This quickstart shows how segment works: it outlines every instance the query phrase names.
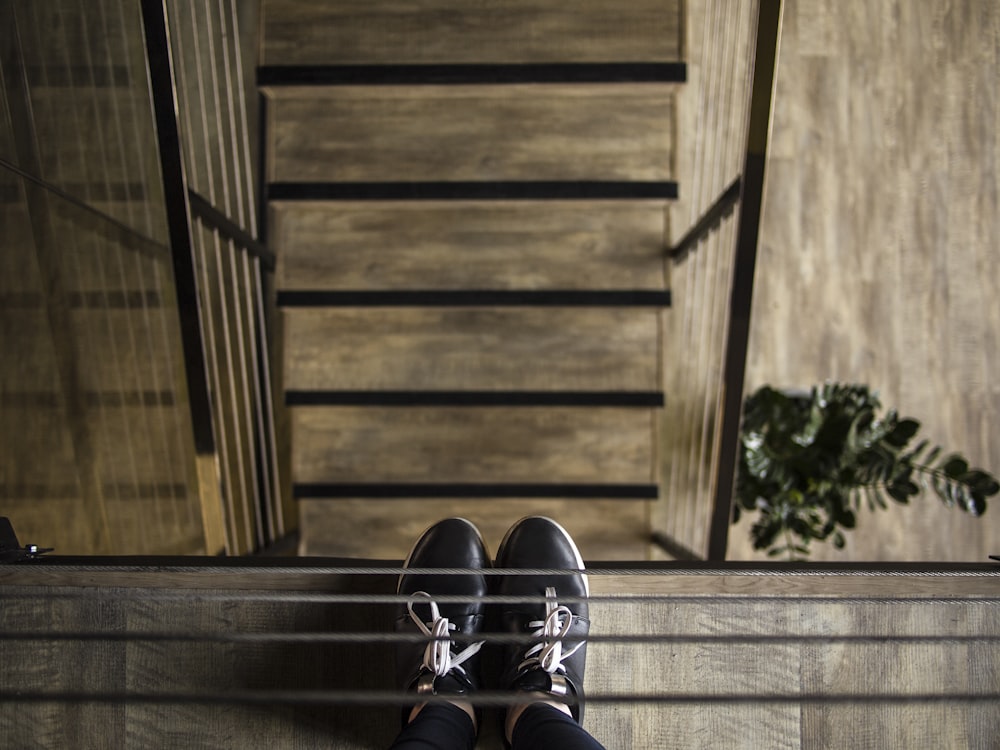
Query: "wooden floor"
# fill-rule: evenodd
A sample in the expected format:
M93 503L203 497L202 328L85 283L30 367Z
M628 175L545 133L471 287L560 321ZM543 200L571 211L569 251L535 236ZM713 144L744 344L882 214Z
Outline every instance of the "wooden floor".
M591 573L591 641L588 648L586 727L610 750L641 748L995 748L1000 728L1000 660L996 592L997 577L943 575L876 576L863 573L824 576L703 574L617 575L610 571ZM110 633L115 639L0 640L4 695L61 691L208 694L215 698L240 693L265 699L265 705L218 705L210 701L69 703L0 701L0 746L60 749L64 747L257 747L266 736L267 747L353 750L388 746L398 729L398 713L393 707L336 705L322 691L393 693L393 651L387 642L321 641L310 636L386 634L395 615L391 601L383 604L316 599L319 594L392 594L395 577L383 575L336 576L319 571L155 570L89 572L36 565L0 567L0 629L23 634L62 632ZM499 712L487 711L478 747L499 748ZM277 703L302 690L320 702L292 707ZM487 646L487 665L496 657Z
M995 474L1000 470L1000 380L1000 297L997 293L1000 226L1000 94L1000 5L990 0L942 3L852 0L834 5L822 0L786 0L748 362L747 386L807 387L827 379L867 383L880 391L884 404L921 421L927 437ZM873 517L864 513L844 552L816 550L815 559L890 560L982 560L1000 550L1000 502L978 520L946 508L933 496ZM745 526L730 530L730 559L752 556Z

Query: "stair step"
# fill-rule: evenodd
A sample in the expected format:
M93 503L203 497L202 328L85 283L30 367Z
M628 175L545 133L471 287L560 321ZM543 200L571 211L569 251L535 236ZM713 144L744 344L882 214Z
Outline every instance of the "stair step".
M291 390L399 390L660 391L658 353L660 311L643 308L306 308L285 311L285 387Z
M306 499L299 501L301 525L299 554L352 558L405 559L414 541L433 523L460 513L479 528L491 552L495 551L506 530L520 518L531 515L541 515L558 519L573 537L586 560L640 560L648 557L649 545L645 503L623 502L618 499L538 499L486 498L457 505L456 499L425 499L418 503L363 498L330 500Z
M526 202L412 202L340 203L334 207L324 202L272 202L270 227L272 247L280 248L276 284L281 290L320 289L356 291L456 289L559 289L664 289L664 211L662 201L633 202L548 202L541 204Z
M671 179L674 89L671 85L590 84L586 85L503 86L319 87L276 89L268 108L267 181L282 183L505 181L663 181Z
M99 231L81 231L81 227L93 227L95 219L83 209L71 205L49 192L52 228L56 236L62 238L60 285L70 296L67 301L70 307L158 307L164 304L161 292L165 272L170 266L170 255L167 247L113 230L106 225ZM34 248L35 241L23 191L17 182L5 182L12 203L0 205L0 263L0 307L41 307L43 288ZM128 205L116 204L95 206L101 210L109 210L113 216L128 215ZM109 187L116 200L126 200L128 196L125 187L120 191L113 185ZM84 196L88 194L82 186L62 186L74 195ZM98 185L98 199L106 197L105 186ZM112 234L117 244L109 244L109 230Z
M630 408L529 408L359 407L298 407L292 410L292 470L296 482L303 485L401 485L401 494L419 488L405 485L489 484L502 485L654 485L653 410Z
M611 0L579 0L568 13L566 5L555 0L512 0L508 2L457 5L451 0L413 0L404 4L388 0L269 0L262 5L262 63L269 65L366 64L409 63L516 63L539 62L673 61L681 59L682 17L677 8L658 0L631 0L626 4Z
M142 398L143 394L110 392L86 395L86 426L91 438L102 480L112 486L112 496L126 495L138 498L177 495L172 488L180 476L183 483L187 457L183 448L185 438L183 413L180 406L170 403L166 405L117 403L117 399ZM77 467L72 434L67 424L67 413L54 393L48 405L39 398L18 400L18 394L8 394L0 407L0 453L5 457L4 486L11 491L17 487L38 487L75 481Z
M165 329L172 333L176 327L176 322L162 319L163 308L151 309L148 315L127 306L113 309L71 308L70 315L73 337L78 344L76 374L80 388L87 391L105 391L134 392L170 388L180 365L180 353L162 344ZM8 387L21 390L40 389L55 390L54 380L58 371L52 350L51 333L45 311L37 308L4 309L1 319L6 348L19 354L20 367L5 371Z

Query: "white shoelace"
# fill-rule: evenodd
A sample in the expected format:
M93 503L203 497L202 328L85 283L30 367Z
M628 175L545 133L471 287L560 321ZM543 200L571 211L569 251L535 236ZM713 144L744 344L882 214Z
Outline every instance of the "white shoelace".
M532 635L543 640L525 651L525 658L518 667L518 672L537 663L546 672L553 674L562 667L562 660L570 657L584 645L582 641L564 652L562 646L562 640L569 632L574 616L568 607L559 605L556 600L556 590L548 586L545 591L546 601L546 616L544 620L531 621L527 624L531 628L537 628Z
M440 615L439 608L428 593L419 591L412 594L407 606L411 618L422 632L433 639L428 644L424 653L423 666L438 676L444 676L454 668L465 674L465 669L460 665L477 653L486 641L473 643L458 654L453 654L451 649L452 643L448 635L456 626ZM427 624L415 613L413 608L418 598L425 598L431 612L431 620Z

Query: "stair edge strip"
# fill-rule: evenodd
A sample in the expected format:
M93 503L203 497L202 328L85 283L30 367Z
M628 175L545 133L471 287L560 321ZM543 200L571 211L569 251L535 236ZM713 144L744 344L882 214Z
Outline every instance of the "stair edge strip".
M578 484L556 483L294 483L293 495L296 500L307 499L330 499L367 498L390 499L464 498L548 498L647 500L656 500L658 496L658 486L653 484Z
M336 201L505 200L673 200L678 198L679 190L677 181L630 181L561 180L557 181L436 181L408 182L271 182L267 183L267 198L273 201Z
M483 406L556 407L663 407L666 401L663 392L561 391L403 391L396 390L378 391L335 390L292 390L285 393L286 406L460 406L479 407Z
M670 307L672 293L668 290L392 290L352 291L330 290L282 290L277 293L278 307L319 307L418 306L422 307L483 306L541 306L568 307L582 306L605 307Z
M665 62L548 63L438 64L292 65L266 65L257 67L257 86L416 85L564 84L611 83L684 83L687 79L687 69L685 61Z

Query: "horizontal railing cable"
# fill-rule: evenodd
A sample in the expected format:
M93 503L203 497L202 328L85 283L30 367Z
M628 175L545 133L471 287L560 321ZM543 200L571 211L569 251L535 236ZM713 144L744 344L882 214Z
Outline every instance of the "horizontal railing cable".
M414 699L413 694L400 691L355 690L259 690L159 692L99 691L50 691L0 690L0 702L33 703L92 703L169 704L281 706L319 706L348 705L369 707L384 706L412 706ZM696 704L703 705L750 704L757 705L772 704L791 705L819 703L824 704L895 704L983 703L1000 701L1000 691L976 693L768 693L757 692L735 693L591 693L586 696L586 704ZM523 704L525 699L514 692L477 691L474 703L479 707L502 707ZM427 703L444 703L453 700L453 696L426 694L420 700ZM571 697L547 696L547 700L573 706L577 701Z
M46 586L44 590L32 589L33 594L55 600L132 600L146 602L235 602L317 604L400 605L409 602L409 596L396 594L345 594L320 592L259 590L221 591L213 589L160 590L152 589L100 590L53 590ZM627 604L654 604L668 602L672 604L741 604L758 602L776 605L802 601L811 604L917 604L931 606L952 606L971 603L1000 604L1000 593L993 595L976 594L957 597L845 595L809 595L789 596L758 594L667 594L624 594L592 595L588 597L560 596L559 603L568 605L581 603L618 605ZM433 597L438 604L465 604L475 600L493 604L534 604L546 602L542 597L489 595L477 598L441 595ZM0 601L24 599L23 592L0 589Z
M515 645L536 643L538 638L528 634L488 633L454 633L448 636L430 637L417 633L363 632L130 632L107 631L0 631L0 641L89 642L123 642L259 644L353 644L368 645L449 642L460 644L483 642L489 645ZM570 646L581 642L613 644L735 644L758 645L807 644L867 644L890 643L904 645L923 645L937 643L960 644L1000 644L1000 635L916 635L894 634L877 635L835 634L778 635L758 634L724 634L720 635L655 633L651 634L595 634L546 639L552 643L557 642Z
M581 570L551 567L518 568L406 567L397 564L345 565L331 564L277 565L222 565L198 563L199 558L192 558L191 564L164 563L160 565L144 563L129 563L126 558L121 563L97 562L92 564L79 562L51 564L56 558L43 561L36 560L20 564L23 570L46 569L50 572L103 572L126 573L182 573L285 576L356 576L437 575L530 576L561 576L579 574ZM1000 566L994 563L972 563L950 566L916 563L877 567L867 567L862 564L825 563L800 565L793 564L721 563L699 565L660 563L645 565L640 562L624 561L597 567L589 567L584 571L588 577L602 576L642 577L647 576L715 576L810 577L837 576L869 577L992 577L1000 579ZM253 563L259 563L261 558L253 558Z

